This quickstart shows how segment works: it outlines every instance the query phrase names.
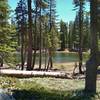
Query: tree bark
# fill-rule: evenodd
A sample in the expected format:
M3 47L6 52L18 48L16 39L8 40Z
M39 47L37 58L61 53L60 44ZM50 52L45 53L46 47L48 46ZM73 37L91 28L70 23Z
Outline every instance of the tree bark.
M82 39L83 35L82 32L83 34L82 30L83 32L83 5L81 1L80 2L79 15L79 73L82 74L83 73L82 70L82 63L83 57L81 56L83 56L82 52L83 38Z
M91 0L90 3L90 7L91 21L91 55L90 59L86 64L86 71L85 86L85 91L88 92L92 92L96 93L96 82L97 74L98 58L99 58L97 53L98 51L97 35L97 25L96 27L97 23L97 0Z
M53 67L52 55L51 51L52 52L50 47L48 51L49 53L49 57L47 66L47 70L51 70Z
M35 28L34 26L35 29L34 34L35 32L34 37L34 50L33 61L32 68L34 69L36 57L37 45L37 12L38 14L37 9L38 3L37 2L39 1L36 1L35 10L36 8L35 17Z
M4 63L3 59L4 58L1 58L0 67L3 67L3 61Z
M45 65L43 66L45 66L44 70L46 70L47 64L47 48L45 48Z
M86 92L94 92L95 94L96 90L96 84L97 72L97 68L96 55L95 55L91 56L91 57L89 61L87 61L86 66L86 76L85 89Z
M24 34L25 36L24 26L25 22L24 24L24 15L22 11L22 18L23 18L21 22L21 70L25 69L24 68Z
M50 0L50 16L49 14L50 22L50 27L49 32L51 32L53 26L52 13L52 0ZM49 58L48 62L49 60L48 64L50 64L50 69L54 68L53 67L52 56L52 52L51 54L52 51L51 46L48 50L49 54ZM48 65L48 67L49 67L49 66Z
M41 44L42 40L42 33L41 20L41 2L43 1L40 0L40 40L39 47L40 51L39 49L40 53L39 58L39 70L41 70L41 66L42 56L41 48L42 44L41 46L42 42Z
M23 31L21 31L21 70L25 69L24 68L24 42Z
M27 64L27 70L32 70L32 11L31 13L32 9L31 4L32 1L31 0L27 0L28 6L28 25L29 23L28 31L28 51Z

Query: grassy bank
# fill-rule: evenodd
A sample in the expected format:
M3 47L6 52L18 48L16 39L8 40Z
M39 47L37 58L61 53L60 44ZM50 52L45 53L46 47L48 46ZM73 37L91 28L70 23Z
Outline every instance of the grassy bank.
M21 79L6 77L0 77L0 87L3 88L8 88L13 90L13 95L16 99L17 100L99 100L100 98L100 81L96 82L98 83L97 88L98 93L95 95L89 95L83 94L82 90L84 89L84 80L69 80L65 79L49 78L33 78L25 79Z

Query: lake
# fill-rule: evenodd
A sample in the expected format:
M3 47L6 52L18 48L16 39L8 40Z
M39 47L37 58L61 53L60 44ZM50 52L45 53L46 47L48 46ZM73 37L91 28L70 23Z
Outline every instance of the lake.
M60 52L62 53L58 52L54 54L56 55L53 56L53 61L56 63L62 63L71 62L75 62L79 60L78 53L67 53L63 52L65 53ZM88 58L88 55L87 54L83 54L83 59L85 62Z
M78 55L78 53L72 53L60 52L56 52L53 57L53 62L56 63L60 63L73 62L77 62L79 60ZM86 61L88 59L88 55L89 54L85 53L83 55L83 61ZM36 63L40 62L39 61L39 54L37 54L36 59ZM17 54L17 59L19 63L20 60L20 56L21 55ZM42 63L43 63L45 59L44 54L42 54Z

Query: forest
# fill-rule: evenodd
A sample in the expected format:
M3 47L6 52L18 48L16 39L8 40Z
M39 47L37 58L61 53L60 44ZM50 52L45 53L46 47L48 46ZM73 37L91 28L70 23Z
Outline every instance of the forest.
M14 10L9 6L9 0L0 0L0 100L99 100L100 98L100 31L99 27L100 23L100 0L72 0L73 9L71 10L75 12L75 18L72 20L67 22L63 20L58 18L59 16L57 13L57 0L17 0L17 4ZM88 11L86 5L88 5ZM59 2L64 2L63 0Z

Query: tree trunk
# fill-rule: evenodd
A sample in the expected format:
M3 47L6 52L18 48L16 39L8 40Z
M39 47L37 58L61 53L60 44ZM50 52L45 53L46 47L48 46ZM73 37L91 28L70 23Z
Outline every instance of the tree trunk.
M90 10L91 18L91 57L89 61L87 62L86 67L86 71L85 86L85 91L88 92L92 92L96 93L96 84L97 72L97 68L98 64L97 66L98 56L97 58L98 53L97 55L98 50L97 35L97 25L96 27L97 23L97 11L96 13L97 9L97 0L91 0L90 3L90 8L91 12Z
M24 42L23 31L21 33L21 70L25 69L24 68Z
M71 47L70 42L70 32L69 30L68 39L69 37L68 42L68 49L70 50Z
M34 69L36 57L36 51L38 50L34 49L33 59L32 68L33 69Z
M96 82L97 74L96 76L97 72L97 66L96 59L96 55L94 55L89 59L91 60L87 61L86 66L86 79L85 88L86 92L96 92Z
M50 19L50 27L49 32L51 32L53 25L53 24L52 20L53 22L52 17L52 0L50 0L50 17L49 15ZM54 68L53 67L52 56L52 52L51 54L52 50L50 47L48 51L49 53L49 60L48 64L50 64L50 69Z
M0 67L3 67L3 58L2 58L0 63Z
M32 68L34 69L36 57L37 45L37 2L39 1L36 1L35 10L36 8L35 19L35 28L34 26L35 29L34 34L35 32L34 37L34 50L33 61Z
M45 48L45 66L44 70L46 70L47 62L47 48Z
M50 58L50 71L53 67L53 65L52 56L50 56L49 60Z
M24 31L24 16L23 18L24 15L22 13L23 20L22 18L21 27L21 70L25 69L24 68L24 34L25 36Z
M47 67L47 71L49 68L51 70L53 68L52 55L51 51L52 52L50 47L48 53L49 51L49 58Z
M83 29L82 31L83 27L83 5L81 1L80 0L80 4L79 15L79 73L82 74L83 73L82 70L82 61L83 59L82 54L82 50L83 38L82 39L83 35L82 37L83 34L82 33Z
M50 59L48 59L48 63L46 69L46 71L48 71L50 63Z
M45 21L45 31L46 35L43 37L45 37L44 40L44 45L45 49L44 54L45 54L45 58L44 65L45 63L44 67L45 66L44 70L48 69L47 68L47 25Z
M71 77L66 74L68 73L60 72L53 72L39 71L22 71L16 70L18 71L15 70L11 71L13 70L8 71L10 70L1 70L0 73L0 75L4 76L2 75L6 76L5 75L7 76L20 78L24 78L35 77L39 77L43 78L44 77L49 77L60 78L73 79Z
M29 23L28 32L28 51L27 64L27 70L32 70L32 14L31 10L32 12L31 4L31 0L27 0L28 6L28 25Z
M39 45L40 43L39 47L40 51L39 49L40 53L39 58L39 70L41 70L41 63L42 57L41 46L42 42L41 44L42 40L41 42L42 38L42 34L41 23L41 4L40 6L40 41ZM41 0L40 1L41 3Z

